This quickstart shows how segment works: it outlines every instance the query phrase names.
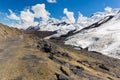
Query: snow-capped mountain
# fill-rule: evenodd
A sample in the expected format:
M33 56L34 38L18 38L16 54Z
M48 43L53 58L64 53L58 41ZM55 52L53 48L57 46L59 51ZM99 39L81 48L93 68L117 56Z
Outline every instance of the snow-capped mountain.
M33 27L29 27L28 30L33 29L35 29L41 31L56 31L57 33L50 36L46 37L46 39L53 37L61 37L59 36L64 35L71 31L74 31L72 36L71 34L67 39L66 37L65 43L66 45L70 45L74 46L78 48L84 48L82 49L88 48L89 51L94 51L102 53L105 55L112 56L110 57L120 58L120 9L118 8L112 9L108 7L106 9L105 7L105 12L100 12L94 13L91 17L87 17L83 16L80 12L79 14L78 21L77 19L75 23L70 23L69 21L66 17L61 20L57 20L59 19L52 18L46 22L42 22L35 28Z
M67 41L66 39L65 44L67 44L83 48L88 48L89 51L94 51L102 53L105 55L107 55L112 57L119 58L120 60L120 13L118 12L112 19L105 23L104 23L101 25L97 27L87 29L87 30L82 31L77 34L67 38ZM102 22L107 19L107 17L103 20L100 21Z
M99 21L100 20L106 17L107 16L113 15L112 16L116 15L119 11L120 9L118 8L113 9L109 7L106 7L105 10L105 12L97 12L93 14L92 15L91 17L87 17L83 16L80 12L79 15L77 22L78 25L77 30L77 31L92 24Z
M77 19L75 23L71 23L69 19L66 17L64 17L60 20L53 18L51 18L47 21L43 21L39 23L39 25L35 26L31 26L26 30L30 30L45 31L55 31L58 33L52 36L57 37L58 37L62 35L66 34L70 31L75 30L76 32L96 22L97 22L102 19L106 17L107 16L113 15L113 16L117 14L119 10L120 9L115 8L117 9L113 9L108 7L106 9L105 7L105 12L98 12L94 13L91 17L87 17L83 16L80 12L79 14L78 21Z
M52 32L56 31L58 33L53 36L60 37L58 36L66 34L70 31L76 29L75 26L75 24L68 22L70 21L66 18L61 19L63 20L59 20L54 18L50 18L49 20L45 22L41 22L39 25L35 26L31 26L26 30L31 30L44 31L54 31Z

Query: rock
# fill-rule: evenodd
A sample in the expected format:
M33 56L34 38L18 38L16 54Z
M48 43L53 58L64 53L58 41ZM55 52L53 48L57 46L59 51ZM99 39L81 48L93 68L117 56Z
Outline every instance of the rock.
M99 67L100 68L107 71L110 71L108 67L107 68L104 64L100 64Z
M52 55L53 56L48 57L55 62L60 65L64 65L66 62L63 61L56 58Z
M69 60L74 59L67 53L62 53L62 55L61 53L62 57L68 58Z
M23 57L22 60L26 60L33 59L38 59L36 55L27 55Z
M86 61L81 61L77 60L77 62L82 64L88 67L90 67L90 66L89 62L85 60Z
M42 42L44 43L38 43L38 46L37 47L44 52L51 56L55 56L54 55L58 57L62 57L66 58L70 60L73 59L68 53L64 52L60 52L60 51L56 49L55 45L51 44L47 42Z
M72 66L71 64L70 69L74 74L80 76L78 77L83 77L83 75L82 71L84 71L84 68L82 67L76 66Z
M67 76L69 76L70 73L68 68L61 66L60 65L60 70Z
M34 60L32 59L39 61L47 61L47 59L42 57L40 57L40 58L35 55L27 55L23 57L22 60Z
M50 45L46 44L45 43L43 48L42 46L42 51L47 53L51 53L52 49Z
M24 48L31 48L31 46L24 46Z
M55 74L57 78L57 80L71 80L65 76L61 74L55 73Z
M114 80L110 77L106 77L110 80Z
M94 69L98 69L102 71L108 71L106 72L110 71L109 67L105 66L107 65L102 63L97 62L93 62L93 64L92 62L90 67Z
M65 66L68 68L70 68L70 64L69 63L65 63Z

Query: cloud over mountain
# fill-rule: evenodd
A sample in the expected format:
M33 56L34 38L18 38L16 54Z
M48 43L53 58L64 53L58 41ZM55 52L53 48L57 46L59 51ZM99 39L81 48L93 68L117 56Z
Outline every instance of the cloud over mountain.
M16 23L12 23L9 25L12 25L14 27L24 28L25 29L29 27L30 26L36 26L41 22L45 23L45 24L53 17L49 17L51 16L51 13L46 10L46 8L45 4L35 4L37 5L30 6L30 8L25 9L19 12L19 15L17 12L17 14L10 9L9 10L10 14L6 16L8 17L7 18L10 20L12 20ZM61 20L58 21L65 21L67 23L78 23L82 24L82 25L78 27L90 25L88 24L92 22L95 22L91 19L95 17L96 19L100 19L98 18L105 15L103 14L102 13L100 17L99 15L93 16L90 20L89 17L87 17L83 16L79 11L79 15L77 19L77 21L74 16L74 12L69 11L67 8L64 8L63 13L64 14L66 15L62 17ZM106 11L108 15L109 12L111 16L112 12L111 14L112 8L108 7L107 7L105 9L105 13ZM99 14L101 13L96 13ZM94 20L97 21L99 20Z
M106 7L105 10L107 12L111 12L112 10L112 8L110 7Z
M50 15L51 15L46 9L45 4L37 4L32 6L31 7L31 8L26 9L22 11L19 12L21 13L17 16L13 11L9 9L10 15L7 15L7 18L15 21L18 21L16 22L20 24L15 24L16 27L16 25L20 27L21 25L21 28L26 28L30 26L35 26L39 24L41 22L39 21L45 22L49 20L50 19ZM67 16L65 17L68 22L71 23L75 23L74 13L67 10L69 9L65 8L63 11L63 13Z
M30 26L34 26L38 24L39 22L34 20L37 19L35 18L40 19L43 21L47 21L49 18L50 14L45 8L45 4L37 4L33 6L32 7L32 8L21 11L20 12L19 16L16 15L13 11L9 9L10 15L7 15L7 18L15 21L18 21L19 24L15 24L16 27L16 25L19 26L19 29L21 25L21 28L24 28L22 27L23 25L25 29L26 28Z
M75 23L74 13L67 10L69 9L65 8L63 12L67 17L71 23Z

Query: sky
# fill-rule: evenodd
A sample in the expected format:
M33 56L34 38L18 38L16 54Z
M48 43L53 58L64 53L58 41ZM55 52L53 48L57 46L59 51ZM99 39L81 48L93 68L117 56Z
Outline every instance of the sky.
M51 17L55 18L60 19L65 16L69 18L72 22L75 22L74 18L77 19L78 17L78 12L81 12L83 15L88 17L92 15L93 13L98 12L104 11L104 8L107 7L116 8L120 8L120 0L0 0L0 23L3 23L8 25L23 24L29 26L28 22L29 23L31 23L30 26L31 24L35 25L37 24L37 20L36 22L34 21L39 19L39 18L45 21L46 20L47 20ZM42 13L39 12L41 11Z

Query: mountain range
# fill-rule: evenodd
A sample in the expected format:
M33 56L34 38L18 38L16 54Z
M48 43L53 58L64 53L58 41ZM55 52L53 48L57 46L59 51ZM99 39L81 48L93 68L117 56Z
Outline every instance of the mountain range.
M65 40L64 38L64 43L67 45L71 45L78 49L83 49L87 48L89 52L90 51L94 51L99 52L105 55L116 58L120 58L120 41L119 43L120 37L119 39L120 33L120 9L118 8L112 9L108 7L108 8L105 9L105 12L97 12L95 13L90 17L89 18L84 16L80 13L79 14L78 20L74 23L71 23L69 19L65 18L61 20L60 20L53 18L50 19L46 22L42 22L36 26L31 26L26 30L45 31L49 31L56 32L56 33L46 37L45 39L49 39L53 37L59 37L67 34L71 32L72 32L72 35L67 36Z
M31 26L25 30L21 29L19 29L7 26L3 24L0 24L0 74L0 80L120 80L120 41L120 9L118 8L114 9L108 8L106 8L105 12L100 12L94 13L90 18L83 16L80 12L78 20L72 22L67 18L63 18L62 20L54 19L56 18L51 18L47 21L41 22L37 25L35 26Z

